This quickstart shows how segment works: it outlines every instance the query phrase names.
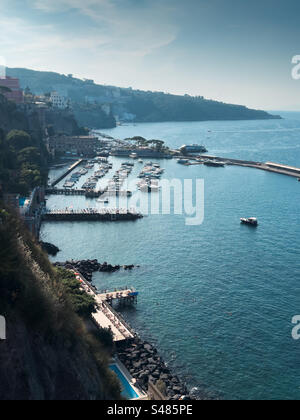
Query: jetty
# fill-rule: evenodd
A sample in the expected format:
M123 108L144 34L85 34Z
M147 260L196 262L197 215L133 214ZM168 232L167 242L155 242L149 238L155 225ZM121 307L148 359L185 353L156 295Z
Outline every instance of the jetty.
M201 155L196 157L194 156L185 156L185 158L193 161L192 165L198 165L204 164L206 159L213 160L216 162L221 162L227 165L231 165L254 168L266 171L293 177L298 178L300 177L300 168L295 167L272 162L261 162L255 161L234 159L225 157L212 156L205 154L207 155Z
M100 292L97 297L103 302L107 302L111 305L113 301L117 301L119 305L126 305L130 304L137 303L138 292L133 288L126 288L128 287L119 290L115 289L115 291L111 292L108 291Z
M101 222L110 221L132 221L137 220L143 218L143 214L139 213L132 209L131 210L125 209L108 209L104 208L102 209L95 209L73 210L65 209L67 210L48 210L44 213L42 217L43 221L53 222L64 221L70 222L91 221L97 221Z
M56 188L50 188L46 189L46 195L56 195L77 196L85 196L89 198L98 198L105 193L105 190L96 190L76 189L68 189L64 188L60 189Z
M76 168L82 164L82 163L86 161L85 159L80 159L67 169L67 171L66 171L55 180L51 183L51 187L53 188L54 187L60 182L67 176Z
M77 280L79 280L81 284L81 289L91 296L93 296L97 304L96 312L92 314L92 318L93 322L97 328L105 328L111 330L113 337L113 341L117 343L135 339L136 334L131 328L124 320L108 303L102 296L97 294L94 289L81 274L77 273L73 271L76 276ZM124 292L121 289L119 292L120 293ZM136 292L132 290L132 293Z

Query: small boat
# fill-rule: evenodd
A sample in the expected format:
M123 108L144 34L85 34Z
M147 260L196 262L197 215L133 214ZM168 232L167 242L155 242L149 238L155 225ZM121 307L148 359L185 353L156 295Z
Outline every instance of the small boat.
M242 224L246 224L254 226L258 226L258 222L257 218L253 217L249 217L251 218L242 218L240 219Z
M178 159L177 162L178 164L187 165L189 164L189 160L185 159Z
M206 160L208 161L204 161L204 165L214 167L225 167L225 163L220 161L210 160Z
M109 199L107 198L103 199L99 199L98 202L101 203L105 204L109 204Z
M137 161L142 164L144 162L142 161L144 160L140 159Z
M133 159L137 159L138 157L137 153L131 153L129 157Z

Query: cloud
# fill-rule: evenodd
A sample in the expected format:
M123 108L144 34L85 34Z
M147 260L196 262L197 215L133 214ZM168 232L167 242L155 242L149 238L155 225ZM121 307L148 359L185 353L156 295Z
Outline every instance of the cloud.
M156 0L146 1L140 1L139 5L131 0L122 0L122 2L115 0L47 0L34 0L31 6L42 12L54 14L69 13L73 12L82 17L83 24L89 33L92 28L95 36L104 37L107 41L105 46L108 53L126 53L133 56L143 56L149 54L155 50L168 45L176 39L177 31L177 25L170 23L170 7L165 6ZM90 21L90 29L83 18L88 18Z

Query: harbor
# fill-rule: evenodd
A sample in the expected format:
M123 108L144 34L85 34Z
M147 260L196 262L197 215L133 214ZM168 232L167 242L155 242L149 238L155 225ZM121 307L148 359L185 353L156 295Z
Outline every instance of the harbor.
M205 212L205 222L198 228L187 230L180 216L148 216L137 223L110 224L84 223L43 223L42 233L46 241L56 244L61 250L59 259L97 259L111 262L113 266L122 261L141 265L140 269L93 273L93 283L100 292L104 290L124 289L132 284L139 292L138 305L117 305L123 317L141 337L159 351L169 367L188 385L188 389L198 388L196 392L197 398L228 398L232 395L247 397L242 388L243 384L251 384L250 396L262 395L255 385L257 370L255 366L262 361L255 349L259 349L259 354L265 354L266 349L274 349L279 340L264 340L264 345L257 339L249 344L246 333L243 338L251 350L255 364L250 364L251 372L244 371L238 387L224 371L222 363L229 363L232 372L237 372L243 362L240 357L234 333L248 317L240 309L239 301L253 317L256 325L263 329L266 325L262 318L256 316L257 305L262 301L270 283L275 284L281 297L288 293L282 283L282 277L291 280L296 276L288 267L293 266L293 256L286 248L285 241L295 239L298 207L295 199L291 201L287 197L296 196L299 187L296 176L273 176L275 172L263 171L260 162L287 162L294 168L300 166L297 161L282 142L282 149L277 149L278 144L258 153L253 151L257 146L252 137L246 150L241 150L236 143L224 146L230 134L219 134L220 147L207 147L209 153L183 158L189 160L190 166L178 165L176 159L163 161L152 159L152 163L160 165L165 171L162 177L169 179L204 178L206 187ZM143 179L138 177L150 159L138 159L110 157L113 168L96 186L103 191L124 163L134 163L133 168L128 178L132 185ZM53 210L69 208L80 209L95 207L98 199L93 201L84 196L50 195L46 206ZM272 255L283 255L289 263L280 275L271 266L269 282L259 282L264 270L264 261ZM118 354L132 375L143 377L142 370L148 370L147 365L135 367L136 360L127 359L135 350L136 338ZM258 229L240 225L240 217L257 216L259 223ZM195 159L200 158L226 162L225 167L208 167ZM280 354L276 354L277 363L272 363L272 384L280 370ZM279 304L276 293L274 305L283 320L288 314ZM215 344L210 332L214 328L221 342L214 351L210 352ZM257 298L248 299L247 290L253 288L257 291ZM215 368L219 373L217 384L211 382L211 376ZM283 225L279 236L273 220L280 220ZM289 294L289 300L295 312L298 300ZM236 248L245 267L240 267L235 256ZM82 180L89 178L98 168L96 164ZM267 308L260 306L263 318L268 319ZM139 196L146 196L142 191L130 190ZM222 327L218 328L210 319L218 320ZM138 344L139 356L143 353L143 345ZM275 385L274 394L280 396L280 391ZM176 148L186 141L179 139ZM250 262L249 255L256 260L256 264ZM199 256L199 262L195 265L195 255ZM233 274L238 271L242 274L236 278ZM164 125L159 125L158 130L164 130ZM289 355L285 352L285 359L290 360ZM269 392L265 390L262 394L268 396ZM82 188L79 183L73 188ZM227 354L234 355L228 360ZM220 290L224 298L220 300ZM204 351L199 354L199 347ZM164 136L158 133L155 137ZM279 190L286 193L278 194Z

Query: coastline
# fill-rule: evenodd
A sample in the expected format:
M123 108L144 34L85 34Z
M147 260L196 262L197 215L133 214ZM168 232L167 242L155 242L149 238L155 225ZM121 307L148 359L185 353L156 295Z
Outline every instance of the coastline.
M168 367L166 363L161 356L159 350L152 344L147 341L142 339L138 333L127 323L119 311L111 305L106 304L124 323L133 334L133 338L120 342L116 342L114 357L118 358L128 371L137 386L144 392L148 394L152 388L160 390L163 389L162 395L165 400L169 400L192 399L191 393L184 381ZM100 295L97 289L93 284L93 273L97 271L102 272L108 272L112 273L121 269L120 265L115 266L105 263L101 264L96 260L82 261L67 261L63 263L59 262L52 264L56 267L62 267L80 275L80 280L84 285L83 289L87 294ZM122 266L124 270L131 270L134 268L139 268L139 266L129 265ZM98 309L103 307L101 303Z

